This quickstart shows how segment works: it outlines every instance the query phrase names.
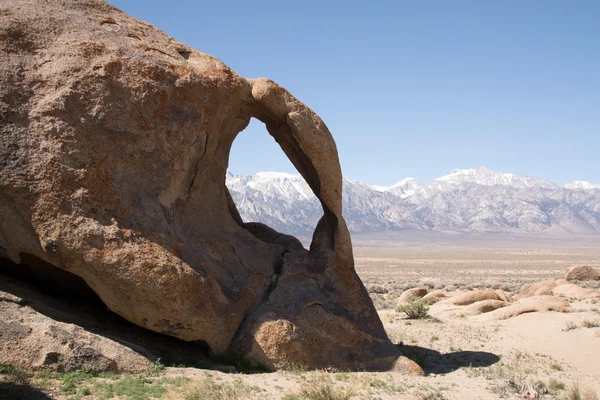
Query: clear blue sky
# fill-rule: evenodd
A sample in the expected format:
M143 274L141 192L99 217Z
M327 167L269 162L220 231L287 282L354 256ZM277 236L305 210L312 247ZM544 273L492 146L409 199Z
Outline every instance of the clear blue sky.
M337 142L343 172L347 177L373 184L389 185L408 175L426 183L457 168L484 166L499 171L537 176L561 184L577 179L600 183L600 1L517 0L499 1L260 1L191 1L119 0L111 2L126 12L155 25L177 39L197 49L216 56L244 77L270 77L321 115ZM253 123L235 139L229 169L242 175L262 171L296 172L261 124Z

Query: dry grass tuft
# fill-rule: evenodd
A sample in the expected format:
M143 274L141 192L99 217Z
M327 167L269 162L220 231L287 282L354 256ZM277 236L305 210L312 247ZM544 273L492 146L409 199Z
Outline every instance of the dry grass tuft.
M282 399L286 400L350 400L356 393L356 391L350 388L337 388L328 375L320 375L308 379L308 381L303 385L299 394L289 394Z
M186 390L183 396L184 400L232 400L245 399L249 395L260 390L260 388L243 383L242 379L237 379L229 383L217 383L211 376L207 376L207 378Z

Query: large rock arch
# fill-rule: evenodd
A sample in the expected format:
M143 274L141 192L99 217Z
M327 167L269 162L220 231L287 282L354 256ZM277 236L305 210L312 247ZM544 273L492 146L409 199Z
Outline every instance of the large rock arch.
M274 368L291 363L316 368L400 369L419 374L419 367L403 357L387 337L373 305L354 270L351 241L341 210L341 173L334 140L320 117L281 87L267 79L245 80L218 60L179 43L152 26L131 17L103 1L70 0L49 4L40 0L8 0L8 11L0 15L2 93L0 100L0 256L18 262L24 252L82 277L110 309L142 327L190 341L204 341L214 353L235 352ZM252 116L262 121L320 200L325 212L314 233L310 250L304 250L297 240L257 223L243 224L224 184L229 152L236 135L244 129Z

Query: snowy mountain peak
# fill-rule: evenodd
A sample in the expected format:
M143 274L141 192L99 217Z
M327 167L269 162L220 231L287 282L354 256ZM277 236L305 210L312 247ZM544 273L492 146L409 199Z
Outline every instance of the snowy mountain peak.
M372 186L356 180L343 179L343 209L346 222L351 232L364 232L398 230L422 230L474 232L481 231L508 232L539 232L557 230L585 234L600 234L600 186L578 180L562 187L541 179L494 171L482 168L455 170L425 186L411 178L404 179L391 186ZM309 187L300 175L269 172L245 176L227 174L226 183L244 221L263 222L281 232L296 234L309 234L323 214L323 209Z
M270 172L266 171L268 172L258 172L252 176L252 178L258 180L285 179L297 179L301 176L298 174L292 174L281 172Z
M411 177L407 177L399 181L393 185L389 187L390 189L393 188L398 187L413 186L415 183L420 185L420 184L416 179Z
M436 179L432 183L433 186L441 187L460 184L465 182L488 186L502 185L503 186L509 186L521 189L537 187L544 188L556 188L557 185L539 178L523 176L510 173L497 172L484 167L479 167L474 169L455 169L449 174Z
M382 192L388 191L395 188L402 187L413 186L416 184L421 185L416 179L411 177L408 177L401 180L390 186L386 186L370 185L370 187L377 191Z
M249 177L245 177L232 174L228 172L226 178L226 184L229 188L241 193L247 194L250 189L260 194L265 198L278 198L282 197L292 201L299 200L309 200L315 197L311 189L300 174L292 174L280 172L259 172Z
M594 184L587 181L584 181L576 180L572 182L564 185L564 187L571 190L575 190L579 189L583 190L600 189L600 184Z

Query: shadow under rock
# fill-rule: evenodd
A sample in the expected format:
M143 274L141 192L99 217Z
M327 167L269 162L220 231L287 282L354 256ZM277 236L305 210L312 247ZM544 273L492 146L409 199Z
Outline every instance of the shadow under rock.
M499 356L492 353L480 351L461 351L443 354L435 350L417 346L405 345L401 343L397 345L402 354L419 364L426 374L444 374L455 371L463 367L485 367L490 366L496 363L500 360Z
M0 384L0 399L31 400L41 400L51 399L53 398L38 389L32 387L25 384L21 384L12 382L1 381Z
M173 366L211 368L215 362L210 360L208 346L203 342L187 342L137 326L109 310L106 306L84 281L77 276L29 255L22 254L23 264L16 264L8 260L0 258L0 292L9 293L21 299L20 304L28 306L40 313L56 321L77 325L87 331L110 339L132 349L152 362L158 361L165 366Z

